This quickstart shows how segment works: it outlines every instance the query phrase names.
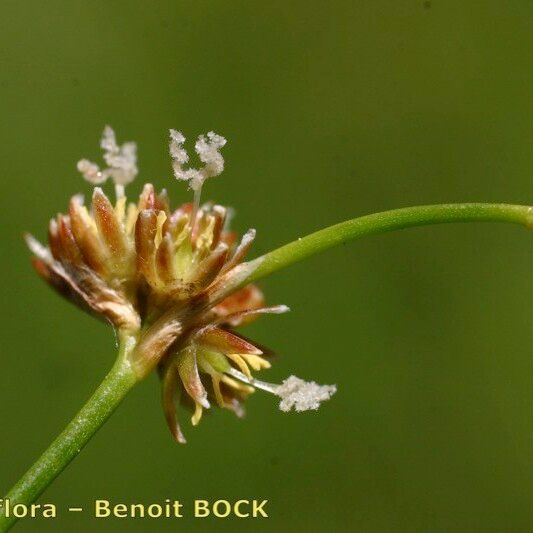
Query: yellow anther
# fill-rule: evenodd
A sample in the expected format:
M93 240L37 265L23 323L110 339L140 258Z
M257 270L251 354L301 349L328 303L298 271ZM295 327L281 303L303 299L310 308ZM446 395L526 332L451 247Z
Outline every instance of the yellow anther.
M252 374L251 376L250 370L244 359L238 354L226 354L227 358L228 358L236 363L241 370L248 378L252 379Z
M198 425L202 417L203 412L203 408L202 405L197 402L195 402L195 411L192 417L191 416L191 421L193 425L194 426Z

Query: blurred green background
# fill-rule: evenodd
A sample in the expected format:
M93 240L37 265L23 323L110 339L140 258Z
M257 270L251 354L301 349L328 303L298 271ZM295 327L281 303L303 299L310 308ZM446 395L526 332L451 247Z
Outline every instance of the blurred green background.
M168 127L180 128L190 137L212 129L227 136L225 175L207 184L204 196L237 208L236 229L258 228L255 255L322 227L357 215L408 205L457 201L533 202L533 3L526 1L234 1L2 1L0 8L0 155L3 189L0 212L1 260L0 489L5 491L41 452L90 394L115 358L113 332L60 299L34 275L20 234L26 229L44 239L48 218L65 207L71 194L90 189L75 172L79 157L99 158L98 140L104 123L113 124L120 139L138 141L141 176L128 192L137 195L144 180L168 188L175 203L189 199L184 186L172 181L166 144ZM291 373L326 383L338 383L339 393L317 413L280 414L272 398L256 394L248 403L248 417L243 421L218 410L193 429L183 416L188 446L173 444L162 417L156 375L141 384L43 497L63 510L56 521L21 521L18 531L216 531L503 531L530 531L533 527L533 297L533 236L519 227L485 224L418 228L350 244L280 272L261 283L270 302L291 305L291 315L261 319L244 332L281 354L265 379L279 380ZM190 508L193 498L268 498L270 518L261 520L99 520L64 512L66 505L90 506L95 497L130 503L180 499Z

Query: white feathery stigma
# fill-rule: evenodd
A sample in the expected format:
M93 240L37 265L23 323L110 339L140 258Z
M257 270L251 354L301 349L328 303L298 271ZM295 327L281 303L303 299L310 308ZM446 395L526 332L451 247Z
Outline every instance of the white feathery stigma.
M195 150L204 166L199 169L191 168L185 169L184 166L189 161L189 157L183 146L185 139L182 133L174 129L170 129L170 136L169 151L173 161L172 165L176 179L189 182L189 187L196 192L200 190L204 182L208 178L220 175L224 169L224 160L219 150L227 143L225 138L213 132L208 132L206 136L200 135L195 144Z
M335 385L319 385L313 381L307 382L295 376L290 376L277 388L276 393L281 399L279 406L280 410L287 412L293 408L298 412L318 409L320 403L331 398L331 397L337 390Z
M336 385L320 385L313 381L307 382L295 376L291 376L283 381L281 385L266 382L249 377L234 368L230 368L226 373L242 382L256 388L270 393L279 396L281 400L279 405L280 411L289 412L293 407L295 411L300 412L311 410L317 410L322 402L330 399L336 393L337 389Z
M120 146L117 144L115 132L110 126L106 126L103 132L100 145L104 152L103 159L108 167L101 169L97 164L86 159L80 160L77 165L78 170L88 182L94 185L103 184L109 177L114 181L116 193L118 198L124 196L124 187L134 180L138 172L137 161L137 148L135 142L126 142Z

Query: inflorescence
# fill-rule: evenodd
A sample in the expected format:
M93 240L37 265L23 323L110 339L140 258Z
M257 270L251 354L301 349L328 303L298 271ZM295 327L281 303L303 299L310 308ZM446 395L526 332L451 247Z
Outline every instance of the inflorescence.
M151 184L145 184L137 203L126 201L125 188L138 174L136 145L132 141L118 145L113 129L106 125L101 140L105 168L83 158L76 167L90 184L100 185L110 179L114 182L116 199L114 205L99 187L94 188L91 207L86 207L82 195L76 195L71 199L67 214L59 214L49 222L48 246L41 245L31 234L26 236L36 270L54 289L86 311L111 323L121 339L136 344L128 358L140 379L156 367L162 379L162 405L169 428L177 441L185 442L177 417L176 404L181 403L192 410L192 424L197 425L204 411L214 403L242 416L244 399L256 389L265 390L280 397L280 409L302 411L315 409L337 391L334 385L322 386L291 376L279 385L256 380L251 372L270 368L269 354L237 333L234 328L250 322L262 314L279 314L289 310L286 305L265 306L263 295L258 287L244 282L259 262L244 262L245 257L256 235L252 228L240 239L228 227L228 208L210 203L200 204L201 189L206 179L219 175L224 170L224 160L220 152L227 140L213 132L198 137L194 148L203 166L199 168L185 168L190 159L184 147L185 138L179 131L170 130L169 150L176 180L187 181L195 199L172 210L166 191L156 192Z

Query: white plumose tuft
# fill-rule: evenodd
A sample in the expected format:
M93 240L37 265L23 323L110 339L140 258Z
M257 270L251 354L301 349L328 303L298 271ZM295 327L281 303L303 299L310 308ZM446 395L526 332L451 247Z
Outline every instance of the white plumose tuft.
M318 409L320 403L331 398L337 389L335 385L319 385L313 381L307 382L295 376L290 376L277 388L276 393L281 399L279 406L280 410L287 412L293 408L298 412Z
M109 126L105 126L101 141L101 147L104 151L104 159L108 167L107 171L115 184L124 186L130 183L138 173L137 162L137 150L135 142L127 142L120 146L117 144L114 130Z
M78 162L77 167L85 179L92 184L96 185L104 183L107 179L111 177L117 189L117 193L123 193L124 186L132 182L138 173L137 160L137 148L135 142L127 142L120 146L117 144L115 132L110 126L106 126L103 132L100 145L104 152L103 158L108 167L101 170L98 165L84 158Z
M108 176L101 171L98 165L86 159L83 159L77 162L77 169L88 182L94 185L98 185L103 183L107 180Z
M189 182L189 187L195 191L199 191L207 178L214 177L220 175L224 169L224 160L220 152L221 149L227 142L225 138L211 131L205 136L201 134L195 144L195 150L204 166L199 169L192 168L186 169L183 167L189 160L188 154L183 146L185 138L181 132L171 129L170 134L169 152L173 160L173 169L176 179Z

